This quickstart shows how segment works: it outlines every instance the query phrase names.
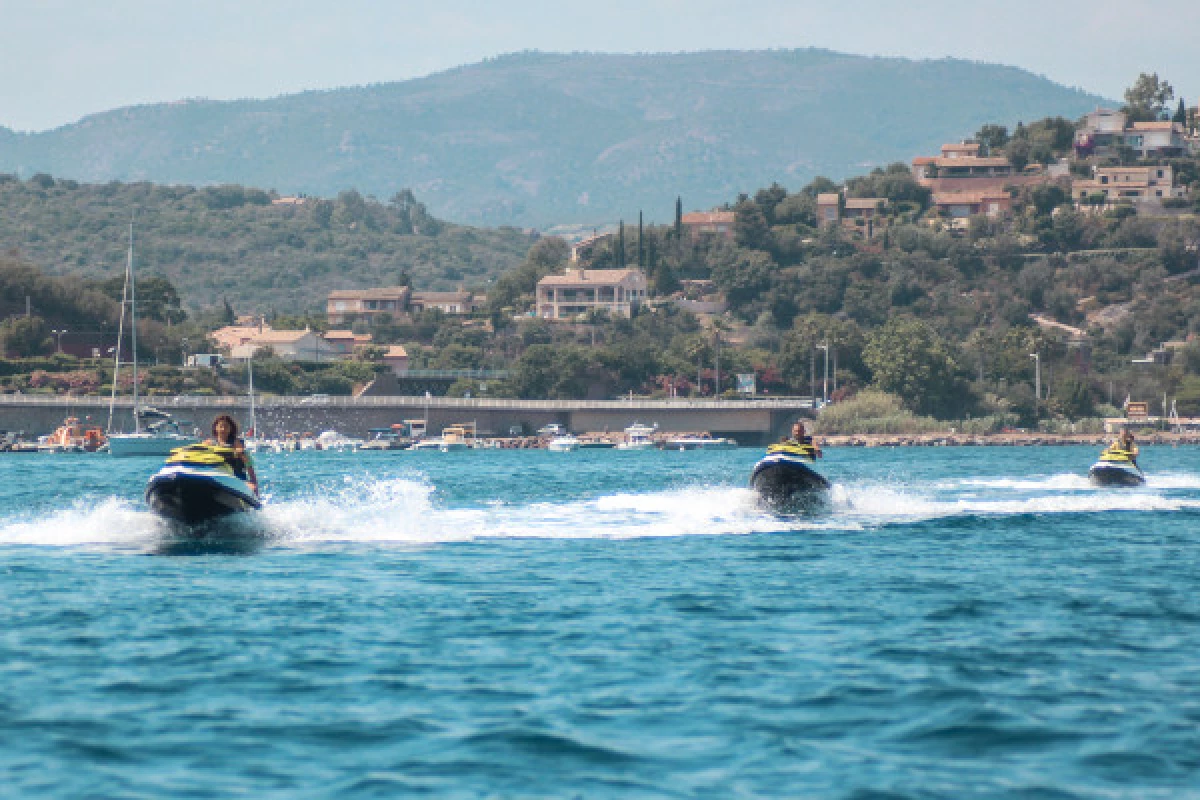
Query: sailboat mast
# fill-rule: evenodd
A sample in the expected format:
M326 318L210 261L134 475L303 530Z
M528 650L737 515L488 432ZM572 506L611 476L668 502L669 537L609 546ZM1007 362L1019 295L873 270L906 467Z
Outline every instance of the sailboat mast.
M259 437L256 423L255 410L255 400L253 378L253 355L247 360L249 375L248 383L249 387L250 413L250 427L252 434L252 439L256 441Z
M125 314L128 301L128 297L130 274L130 263L127 259L124 283L119 314L118 336L114 353L114 367L108 419L106 435L111 434L120 367L120 358L123 341Z
M135 433L140 433L139 399L138 376L136 303L136 283L134 273L134 241L133 220L131 219L129 228L128 281L130 296L131 335L132 351L133 407Z

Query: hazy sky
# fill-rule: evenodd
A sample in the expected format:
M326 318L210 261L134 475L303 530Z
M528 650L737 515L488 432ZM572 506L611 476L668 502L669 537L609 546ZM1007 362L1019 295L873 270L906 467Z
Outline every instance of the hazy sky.
M861 0L836 3L801 0L610 0L605 3L564 0L473 0L433 2L325 0L0 0L0 124L19 130L41 130L74 121L86 114L125 105L193 97L264 97L307 89L399 80L517 50L642 52L818 46L847 52L925 58L952 56L1016 65L1069 85L1117 98L1140 71L1157 71L1193 104L1200 93L1200 2L1193 0L1012 0L990 3L937 0Z

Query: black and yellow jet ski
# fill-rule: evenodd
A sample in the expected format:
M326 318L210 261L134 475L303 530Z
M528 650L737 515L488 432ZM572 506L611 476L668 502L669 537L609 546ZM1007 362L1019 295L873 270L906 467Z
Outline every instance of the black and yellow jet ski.
M815 445L785 442L768 446L767 454L754 466L749 483L766 504L779 508L804 507L819 502L831 485L827 479L812 468L818 455Z
M1113 445L1101 452L1099 459L1089 470L1089 481L1096 486L1132 487L1145 485L1145 476L1136 462L1136 454Z
M232 514L260 509L261 502L256 493L246 481L236 475L233 467L234 451L232 447L195 444L173 450L160 471L150 478L145 491L146 502L155 513L168 519L192 525Z

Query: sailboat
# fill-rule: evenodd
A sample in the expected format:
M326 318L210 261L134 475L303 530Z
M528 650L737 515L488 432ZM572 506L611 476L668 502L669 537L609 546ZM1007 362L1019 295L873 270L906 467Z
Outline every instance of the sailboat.
M197 438L181 431L179 422L166 413L154 408L141 406L139 402L136 308L136 287L133 255L134 249L133 224L131 220L129 231L129 245L115 357L112 391L110 402L107 439L109 451L113 456L167 456L174 449L197 443ZM126 303L130 310L131 353L134 433L111 433L120 366Z

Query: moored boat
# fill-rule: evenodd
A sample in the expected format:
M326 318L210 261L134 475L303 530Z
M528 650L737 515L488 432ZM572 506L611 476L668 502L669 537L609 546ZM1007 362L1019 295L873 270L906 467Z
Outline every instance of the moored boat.
M546 450L553 452L569 452L580 449L580 440L572 434L568 433L564 435L555 437L547 443Z
M685 436L670 438L665 442L664 449L685 451L690 450L703 450L734 449L738 446L736 440L726 437L715 437L705 434L697 436Z
M658 428L657 424L649 426L636 422L625 430L626 440L617 444L617 449L629 451L638 450L650 450L657 447L653 437Z
M751 486L765 503L773 507L783 509L808 507L821 502L832 484L813 468L818 452L812 444L781 443L769 446L766 454L753 468L750 480Z

